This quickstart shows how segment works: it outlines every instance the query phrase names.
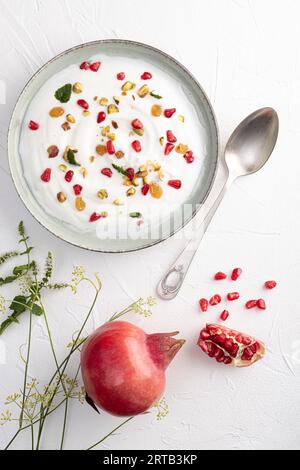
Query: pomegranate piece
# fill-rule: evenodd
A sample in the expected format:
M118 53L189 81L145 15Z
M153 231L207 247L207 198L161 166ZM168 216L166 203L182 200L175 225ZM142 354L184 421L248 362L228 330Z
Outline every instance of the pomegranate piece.
M265 346L261 341L243 334L243 333L233 330L222 325L212 324L207 324L206 327L201 330L197 344L208 356L214 358L219 363L230 364L236 367L245 367L251 365L260 359L265 355ZM229 314L225 311L227 314L227 319Z
M155 402L162 396L166 382L165 371L183 345L185 341L174 338L179 332L147 334L140 328L127 322L119 321L114 321L104 324L88 337L83 346L81 353L81 370L87 396L99 407L116 416L132 416L140 414L152 407Z
M148 80L152 78L152 74L149 72L145 72L141 75L141 79L144 80Z
M112 140L108 140L106 144L108 154L112 155L115 154L115 148Z
M164 112L164 116L167 118L171 118L176 111L176 108L172 108L170 109L166 109Z
M95 62L89 65L91 66L89 67L91 71L96 72L99 70L101 63L102 62L99 61Z
M209 304L212 306L218 305L221 301L221 296L217 294L215 295L210 299Z
M144 184L142 188L141 189L142 194L145 196L148 194L150 187L150 185L148 184Z
M29 129L34 131L38 130L40 126L39 125L38 123L32 120L30 120L28 125Z
M233 293L228 293L227 296L227 300L232 301L239 299L240 295L238 292L231 292Z
M272 280L270 281L266 281L264 285L265 285L266 288L270 290L274 289L277 285L276 281Z
M118 80L123 81L125 78L125 73L123 72L119 72L116 76Z
M90 63L86 61L85 61L81 63L79 67L81 68L79 69L85 70L89 70L90 68Z
M252 309L256 307L257 305L257 300L249 300L245 305L246 308L248 309Z
M77 184L76 183L73 187L74 193L77 197L78 196L81 194L82 190L83 189L81 185Z
M139 119L135 119L131 122L132 128L133 128L138 130L143 129L143 125L141 121Z
M164 154L165 155L167 156L168 155L171 153L175 146L175 145L171 143L167 143L165 147Z
M242 269L240 268L236 268L232 270L231 278L234 282L235 281L239 278L242 273Z
M51 170L52 172L51 168L46 168L42 174L41 173L41 177L40 177L43 182L49 182L51 178Z
M128 179L132 181L135 175L135 170L132 168L128 168L127 167L126 172Z
M103 122L106 118L106 113L104 111L100 111L98 114L97 118L97 122L98 124Z
M97 214L95 211L94 213L92 213L89 219L90 222L94 222L98 220L102 217L101 214Z
M208 309L208 300L204 298L203 298L199 300L199 306L202 312L206 312Z
M77 102L78 105L84 109L87 110L89 109L89 104L83 99L79 99Z
M227 275L225 273L221 272L217 272L214 277L215 280L223 280L227 278Z
M266 304L264 300L263 299L259 299L258 301L257 299L257 307L262 310L266 310Z
M134 140L136 141L133 141L131 145L134 150L138 153L141 152L142 149L141 144L138 140Z
M229 312L226 310L225 310L221 313L220 318L222 321L226 321L227 320L229 316Z
M65 181L70 182L71 182L74 175L74 172L71 170L70 170L66 172L65 177Z
M109 168L103 168L101 171L101 173L105 176L110 177L108 178L112 177L112 170Z
M168 142L172 143L176 143L177 141L177 139L171 130L169 130L166 132L167 140Z
M195 158L192 151L188 151L183 155L185 156L183 156L187 163L190 164L194 162Z
M182 185L182 184L181 180L169 180L168 183L169 186L174 188L176 189L180 189Z

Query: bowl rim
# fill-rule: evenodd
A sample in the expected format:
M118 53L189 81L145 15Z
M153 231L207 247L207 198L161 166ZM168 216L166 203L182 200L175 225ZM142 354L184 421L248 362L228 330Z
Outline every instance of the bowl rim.
M8 127L7 140L7 148L10 173L14 186L19 197L27 210L38 223L46 230L57 238L75 247L98 253L113 254L137 252L157 245L171 238L191 222L205 203L213 188L220 163L220 140L219 129L214 109L210 100L199 82L189 70L179 61L167 53L156 47L145 43L128 39L121 39L111 38L109 39L100 39L81 43L65 50L56 55L42 65L26 82L18 97L13 109ZM28 206L21 194L20 194L18 186L14 177L14 171L12 167L13 158L11 148L11 141L12 127L20 100L37 76L52 63L65 56L85 47L94 46L99 44L124 44L136 46L146 49L164 57L183 71L200 91L207 105L208 110L210 114L215 133L216 157L213 174L209 187L203 199L201 204L197 204L190 217L179 227L174 230L169 234L140 247L112 251L108 250L101 250L70 241L44 225Z

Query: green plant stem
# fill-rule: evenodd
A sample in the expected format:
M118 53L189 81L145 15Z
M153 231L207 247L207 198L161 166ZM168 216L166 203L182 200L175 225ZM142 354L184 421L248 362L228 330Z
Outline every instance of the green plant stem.
M91 450L103 442L109 437L115 433L115 432L126 424L134 418L136 416L132 416L124 421L110 432L106 435L100 440L93 445L87 449L85 450Z
M30 310L29 322L28 343L26 359L24 377L23 388L22 407L19 420L19 428L22 428L24 412L24 408L26 396L26 388L28 372L28 368L30 356L31 347L32 327L32 311Z

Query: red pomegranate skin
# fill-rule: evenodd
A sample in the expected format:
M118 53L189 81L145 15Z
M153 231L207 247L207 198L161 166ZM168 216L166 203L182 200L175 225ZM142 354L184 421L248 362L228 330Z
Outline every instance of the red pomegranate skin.
M133 416L146 411L160 398L164 390L166 381L165 371L171 361L182 346L185 341L172 338L179 332L169 333L147 334L141 329L130 323L122 321L116 321L105 324L96 330L85 342L81 354L81 370L87 395L92 399L95 405L116 416Z

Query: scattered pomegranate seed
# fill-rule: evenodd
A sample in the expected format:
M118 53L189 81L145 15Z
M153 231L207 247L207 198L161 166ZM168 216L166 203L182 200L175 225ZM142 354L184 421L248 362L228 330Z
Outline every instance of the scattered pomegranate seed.
M83 189L81 185L77 184L73 186L74 193L77 197L78 196L81 194L82 189Z
M102 174L110 178L111 176L112 178L112 170L109 168L103 168L101 171Z
M94 222L98 220L102 217L101 215L96 213L95 211L94 213L92 213L89 220L90 222Z
M149 72L145 72L141 75L141 79L144 80L148 80L152 78L152 74Z
M227 298L229 301L233 301L239 299L240 295L238 292L231 292L233 293L229 293L227 294Z
M141 144L138 140L134 140L136 141L133 141L131 145L132 145L132 147L137 153L141 152L142 149Z
M41 173L41 177L40 177L43 182L49 182L51 177L51 168L46 168L42 174Z
M193 152L191 151L187 151L184 155L184 160L185 158L186 162L190 164L191 162L192 164L195 158L193 155Z
M220 318L222 321L226 321L227 320L229 316L229 312L226 310L225 310L221 313Z
M168 183L169 186L174 188L176 189L180 189L182 185L182 184L181 180L169 180Z
M143 126L142 122L138 119L134 119L131 123L132 127L135 129L143 129Z
M115 148L112 140L108 140L106 144L108 154L112 155L115 154Z
M97 119L97 123L99 123L103 122L106 118L106 113L103 111L102 111L98 113Z
M170 109L166 109L164 112L164 116L167 118L171 118L176 111L176 108L172 108Z
M207 299L203 298L199 300L199 305L202 312L206 312L208 308L208 303Z
M148 194L150 187L150 185L148 184L144 184L142 188L141 189L142 194L146 196Z
M119 72L116 77L117 77L117 79L121 81L125 79L125 73L123 72Z
M40 125L39 127L39 124L32 120L31 119L28 125L29 129L34 130L34 131L39 129Z
M170 154L174 148L175 146L175 145L171 143L167 143L165 147L164 155L166 155L166 156Z
M90 70L94 72L97 72L99 70L101 63L102 62L95 62L90 65Z
M86 61L82 62L80 65L80 69L85 70L89 70L90 66L90 63Z
M215 295L210 299L209 304L212 306L218 305L221 301L221 296L217 294Z
M274 289L277 285L277 282L273 280L271 281L267 281L265 282L265 286L266 288L272 290L270 289Z
M89 105L85 100L81 99L80 98L77 102L78 105L84 109L87 110L89 109Z
M235 281L239 278L242 273L242 269L240 268L236 268L232 271L231 278L234 282Z
M227 278L227 275L225 273L221 272L217 272L214 277L215 280L223 280Z
M74 173L72 170L68 170L70 171L67 171L65 175L65 179L67 182L71 182L73 177Z
M135 170L132 168L127 168L126 172L128 179L132 181L135 175Z
M167 138L168 142L173 143L177 142L177 139L171 130L168 130L166 133Z
M252 309L256 307L257 305L257 300L249 300L245 305L246 308L248 309Z
M263 299L259 299L258 301L257 299L257 307L262 310L266 310L266 304L264 300Z

